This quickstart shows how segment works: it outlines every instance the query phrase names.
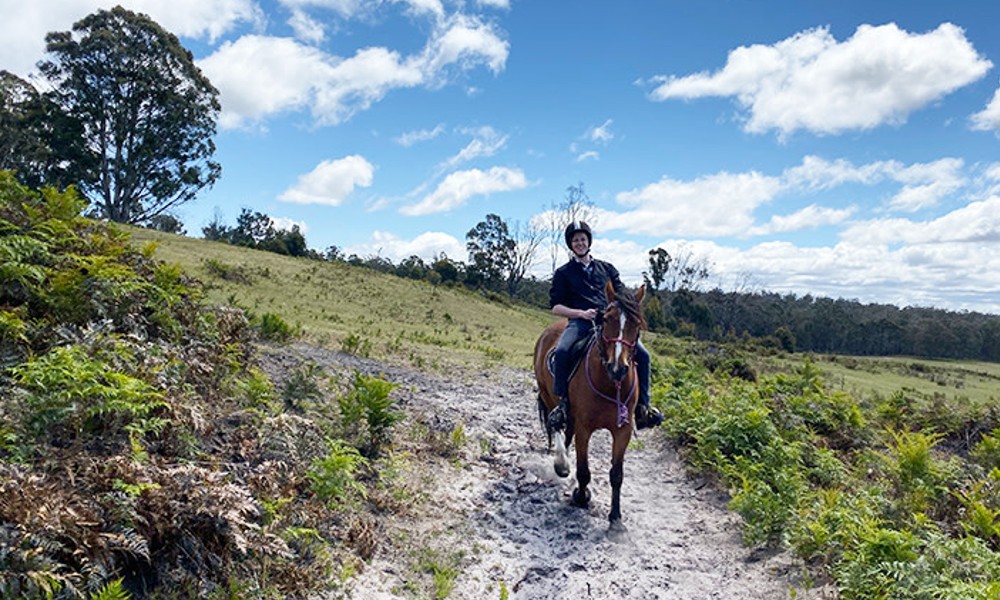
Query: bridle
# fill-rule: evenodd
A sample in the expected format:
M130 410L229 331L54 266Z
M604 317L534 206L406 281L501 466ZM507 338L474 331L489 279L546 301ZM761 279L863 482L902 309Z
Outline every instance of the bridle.
M617 394L613 397L598 390L591 377L589 354L599 344L591 342L586 362L586 372L588 384L594 394L608 401L615 403L618 409L617 420L617 427L621 427L629 422L628 413L628 403L633 394L637 391L638 377L633 374L631 387L623 401L622 396L622 384L625 377L618 379L612 376L611 371L612 363L607 360L606 351L609 344L623 345L628 348L629 356L627 373L635 371L635 354L638 341L638 334L633 342L622 337L627 316L624 310L619 307L621 315L618 337L610 338L604 335L603 318L601 324L594 322L594 340L601 339L602 346L599 356L601 363L609 377L615 384ZM620 356L621 346L616 346L616 360Z

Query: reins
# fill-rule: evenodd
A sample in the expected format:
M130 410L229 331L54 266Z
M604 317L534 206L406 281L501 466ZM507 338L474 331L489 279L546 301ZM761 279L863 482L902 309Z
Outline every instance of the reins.
M599 327L595 322L594 326L595 332L587 353L585 369L588 383L593 393L599 397L615 404L617 408L617 417L616 424L619 428L629 423L628 410L628 403L633 394L637 390L638 378L635 374L634 355L636 342L630 342L621 337L610 339L603 335L603 324ZM631 388L623 401L621 397L622 387L622 380L615 381L616 393L615 397L606 394L599 390L594 383L591 373L590 362L590 356L597 344L597 328L601 329L600 338L605 345L613 343L621 343L629 348L632 360L629 361L629 372L633 374ZM607 363L602 352L599 358L603 366L607 369Z

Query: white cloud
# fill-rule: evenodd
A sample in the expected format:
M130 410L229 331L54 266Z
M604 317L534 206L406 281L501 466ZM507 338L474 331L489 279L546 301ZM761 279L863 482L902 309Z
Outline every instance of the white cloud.
M528 185L526 177L521 170L502 167L494 167L487 171L476 169L455 172L448 175L436 189L416 204L405 206L399 211L403 214L413 216L425 215L448 211L463 205L473 196L524 189Z
M900 169L902 164L892 161L880 161L857 167L847 160L841 159L831 161L812 155L803 158L802 164L786 170L783 175L788 184L793 187L802 187L815 190L828 189L849 183L856 183L870 185L884 179L887 172Z
M503 9L510 9L510 0L477 0L477 4L481 6L488 7Z
M757 207L770 201L781 189L781 181L777 178L765 176L756 172L733 174L723 172L686 182L666 178L638 189L620 193L616 197L619 204L634 209L616 213L605 211L600 214L602 228L621 229L633 234L658 235L671 234L691 236L745 235L754 223L753 213Z
M752 229L752 235L765 235L773 233L805 230L830 225L837 225L849 219L856 211L856 207L850 207L843 209L836 209L812 204L789 215L774 215L766 226Z
M296 184L288 189L279 196L279 200L301 204L317 204L338 206L358 187L369 187L373 181L374 167L361 155L352 155L341 159L323 161L307 174L300 176Z
M438 0L396 0L395 1L408 5L413 13L417 15L428 14L435 16L437 18L442 18L445 13L442 3Z
M220 91L223 111L219 122L222 127L236 127L261 119L270 114L304 107L310 102L315 82L329 79L331 67L326 61L325 55L317 49L301 44L291 39L259 36L245 36L233 42L226 42L213 54L199 62L199 66Z
M298 221L284 217L270 217L271 223L276 230L283 231L291 231L296 226L298 227L300 232L305 236L308 232L308 227L306 223L302 221Z
M496 74L504 68L509 52L509 43L501 38L492 26L468 15L454 15L446 26L437 30L429 41L423 52L416 60L428 81L433 81L442 77L446 68L454 65L465 71L484 63Z
M508 139L508 135L502 135L491 127L485 126L479 128L462 130L461 133L474 135L474 139L455 155L447 159L441 164L442 168L448 169L480 157L491 157L506 146Z
M380 231L374 231L371 239L368 243L351 246L344 249L346 255L356 255L361 257L374 256L382 256L396 263L408 257L416 255L428 262L443 254L453 259L464 260L466 253L465 244L447 233L439 232L425 232L410 240L402 239L391 233Z
M371 10L371 5L366 9L366 2L363 0L278 0L280 4L293 11L299 11L309 8L316 8L332 10L344 19L350 19L360 15L367 14L366 10Z
M744 129L755 134L775 129L783 136L800 129L827 134L905 122L909 114L982 77L992 66L991 62L977 53L960 28L950 23L943 23L934 30L924 34L908 33L891 23L881 26L861 25L850 39L838 43L825 27L805 31L772 45L744 46L730 52L726 66L717 72L653 78L658 85L650 94L653 100L715 96L735 96L741 106L748 111Z
M1000 197L994 196L985 200L970 203L953 211L936 218L924 221L914 221L906 219L893 219L873 220L852 225L840 235L843 240L858 244L868 243L889 245L894 244L925 244L958 243L977 245L983 244L996 246L1000 251Z
M937 205L941 199L965 186L968 182L963 173L964 161L957 158L944 158L928 163L917 163L907 166L897 161L880 161L858 166L844 159L831 161L815 156L806 156L801 165L786 170L783 176L789 188L803 188L807 190L824 190L851 183L873 185L888 180L904 184L901 190L888 201L886 208L897 211L912 212Z
M962 187L966 182L961 173L964 165L962 159L947 158L929 163L919 163L899 170L893 174L895 180L905 184L902 190L889 201L889 209L911 212L937 205L940 199Z
M583 162L587 160L599 160L600 156L599 152L591 150L580 153L576 158L576 162Z
M326 34L324 25L302 10L294 9L288 23L292 28L297 38L315 44L322 42Z
M417 130L405 133L397 137L395 140L398 144L405 147L409 147L417 143L431 140L437 137L444 132L444 124L438 124L434 129L428 130Z
M993 131L1000 130L1000 88L994 94L991 100L983 111L973 114L970 118L972 130L989 131Z
M291 39L249 35L223 45L215 52L198 63L220 91L223 110L220 121L222 128L240 127L259 122L271 114L308 107L317 123L323 125L335 125L368 108L394 89L422 86L441 86L447 81L445 71L456 64L462 71L485 63L494 73L502 69L507 57L508 46L491 27L467 17L457 16L449 23L437 29L420 55L405 57L385 47L361 48L348 58L335 57Z
M36 0L29 2L18 2L16 10L4 10L5 18L0 20L0 66L23 77L33 72L35 64L45 57L45 35L53 31L70 31L75 22L100 9L111 9L118 4L134 12L147 14L165 29L181 37L204 39L213 42L243 23L259 26L263 21L262 13L253 0L77 0L41 1Z
M595 142L606 143L610 141L615 137L610 128L613 123L613 119L607 119L602 125L593 127L586 132L585 137L591 141Z

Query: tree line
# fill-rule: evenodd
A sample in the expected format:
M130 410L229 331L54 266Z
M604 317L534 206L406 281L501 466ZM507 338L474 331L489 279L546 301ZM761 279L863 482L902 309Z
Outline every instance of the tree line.
M1000 362L1000 316L973 312L959 312L926 307L900 307L889 304L865 303L855 300L758 291L726 291L718 287L705 291L701 289L711 272L707 261L681 249L672 255L662 247L649 250L649 270L643 274L646 285L653 292L645 307L649 329L711 341L732 342L749 340L782 350L866 356L908 355L917 357L982 360Z
M667 330L704 339L726 341L754 339L785 350L866 356L902 355L928 358L969 359L1000 362L1000 317L990 314L954 311L925 307L903 307L852 300L767 292L741 293L714 289L707 292L681 290L660 293L664 310L663 327Z

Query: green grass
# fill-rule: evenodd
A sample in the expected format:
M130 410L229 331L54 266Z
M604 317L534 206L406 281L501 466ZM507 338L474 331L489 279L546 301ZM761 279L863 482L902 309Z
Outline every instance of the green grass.
M336 349L362 347L371 358L406 363L423 368L447 370L449 366L502 364L529 369L534 342L544 327L554 319L548 310L483 301L478 295L463 289L431 285L344 264L309 260L144 229L127 227L135 245L142 247L156 241L155 258L176 265L206 283L210 302L234 303L258 315L267 313L279 315L294 327L300 327L305 340Z
M906 357L853 357L830 355L815 355L812 360L820 370L829 389L846 392L860 400L875 397L885 398L902 390L914 401L931 402L938 399L961 400L971 407L994 405L1000 400L1000 364L974 361L937 360ZM770 372L787 372L803 361L800 354L785 357L761 359L762 370Z

